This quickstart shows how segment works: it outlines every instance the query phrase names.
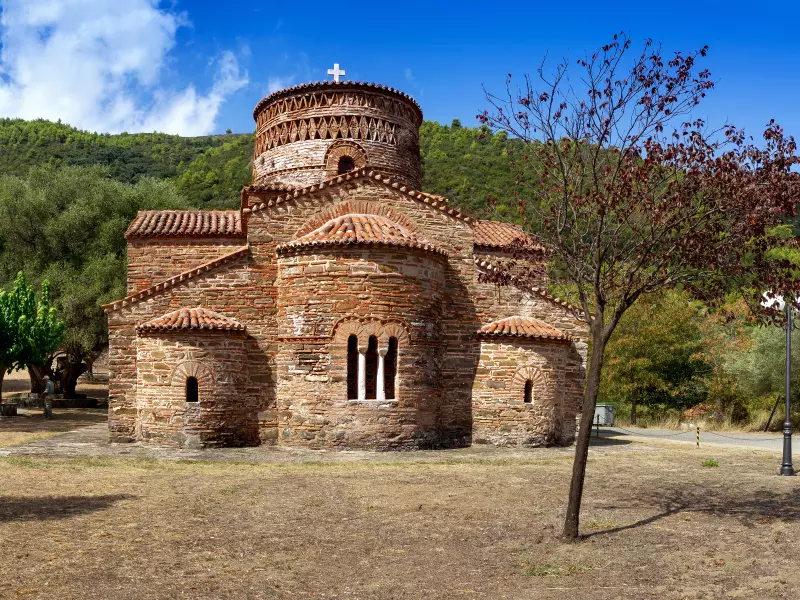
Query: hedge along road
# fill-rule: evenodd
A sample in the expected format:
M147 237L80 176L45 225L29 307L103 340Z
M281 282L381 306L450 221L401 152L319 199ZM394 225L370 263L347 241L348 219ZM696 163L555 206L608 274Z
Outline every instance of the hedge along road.
M783 435L774 432L766 433L722 433L705 431L700 427L700 446L709 445L765 450L778 452L782 452L783 442ZM636 427L606 427L600 426L599 431L600 439L621 438L646 438L677 442L696 444L696 429L682 431L640 428ZM593 431L592 438L594 439L597 434Z

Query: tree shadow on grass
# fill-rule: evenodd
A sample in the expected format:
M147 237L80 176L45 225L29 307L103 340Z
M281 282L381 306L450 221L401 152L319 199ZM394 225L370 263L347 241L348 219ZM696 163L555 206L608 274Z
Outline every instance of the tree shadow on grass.
M137 498L128 494L112 494L114 495L90 496L52 496L30 497L16 497L0 496L0 522L27 521L42 521L59 520L107 509L111 507L115 502Z
M586 534L581 537L585 539L596 536L610 534L645 526L679 513L703 513L718 517L735 519L744 525L750 527L773 520L784 522L800 522L800 494L793 492L781 494L766 490L756 490L741 494L738 490L730 489L728 494L722 494L706 489L699 490L653 491L646 495L638 495L634 502L627 506L603 506L608 510L640 510L645 507L657 507L661 511L651 516L632 523Z

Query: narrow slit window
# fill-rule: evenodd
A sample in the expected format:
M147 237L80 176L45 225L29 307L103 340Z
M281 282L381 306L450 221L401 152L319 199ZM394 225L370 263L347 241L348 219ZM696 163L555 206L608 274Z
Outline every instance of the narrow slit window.
M385 357L384 382L385 396L387 400L393 400L397 397L395 389L396 383L398 352L398 342L396 337L389 338L388 350Z
M199 386L198 381L196 377L191 376L186 379L186 402L195 403L199 403Z
M366 355L366 399L377 399L377 374L378 368L377 337L370 335Z
M348 337L347 362L347 395L348 399L358 399L358 343L356 334Z
M526 380L524 388L524 403L528 404L532 403L532 380Z
M339 161L338 166L338 174L340 175L348 173L355 169L355 163L352 157L348 156L342 156Z

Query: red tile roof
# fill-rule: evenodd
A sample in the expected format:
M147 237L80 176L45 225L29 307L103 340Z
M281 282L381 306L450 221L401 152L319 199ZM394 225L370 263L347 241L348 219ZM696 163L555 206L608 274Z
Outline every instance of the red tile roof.
M209 309L198 307L196 308L182 308L145 323L138 325L136 329L140 332L161 332L181 330L232 331L245 331L245 326L234 320Z
M334 218L315 230L295 240L279 245L277 251L289 251L293 249L307 247L333 245L344 245L371 244L401 246L442 253L442 250L424 240L417 239L410 231L385 217L371 214L348 214Z
M531 236L518 226L507 223L488 220L481 220L476 222L474 227L475 245L492 248L508 248L513 246L521 250L526 249L542 251L543 247Z
M512 316L489 323L481 327L478 333L481 335L498 336L510 336L568 341L572 339L566 334L544 322L533 318L516 316Z
M125 237L244 237L240 210L218 211L193 210L183 211L165 210L163 211L140 211L126 232Z

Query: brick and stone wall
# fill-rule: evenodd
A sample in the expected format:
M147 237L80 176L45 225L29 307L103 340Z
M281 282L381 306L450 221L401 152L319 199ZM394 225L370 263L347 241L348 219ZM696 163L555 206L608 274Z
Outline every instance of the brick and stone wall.
M137 433L136 438L162 445L184 447L253 445L259 442L257 414L245 399L248 382L248 365L244 333L202 332L164 332L140 335L137 341ZM198 402L186 402L186 382L189 377L195 377L199 386Z
M278 290L278 339L281 345L277 366L278 376L279 440L281 444L316 447L335 446L378 449L431 447L442 443L437 428L440 403L441 313L445 259L437 254L419 250L386 246L321 248L281 255L279 259ZM347 343L350 335L356 335L361 352L365 352L370 335L377 338L379 352L386 352L390 336L398 340L398 362L395 399L382 401L347 398Z
M255 185L278 183L302 187L318 183L335 175L338 159L345 154L353 158L356 168L370 166L392 175L415 189L421 188L421 167L419 151L419 128L423 116L416 103L404 94L381 86L351 82L326 82L310 86L302 86L274 94L260 102L254 113L256 124L256 146L253 167L253 181Z
M569 345L562 342L506 337L481 340L480 358L472 389L473 405L473 443L489 443L497 445L515 445L534 446L571 443L574 438L574 416L571 422L564 418L565 369ZM525 386L527 381L531 382L531 402L525 403Z
M241 237L197 238L134 238L129 240L127 249L128 271L127 285L129 294L149 287L184 272L225 255L247 244L246 238Z

